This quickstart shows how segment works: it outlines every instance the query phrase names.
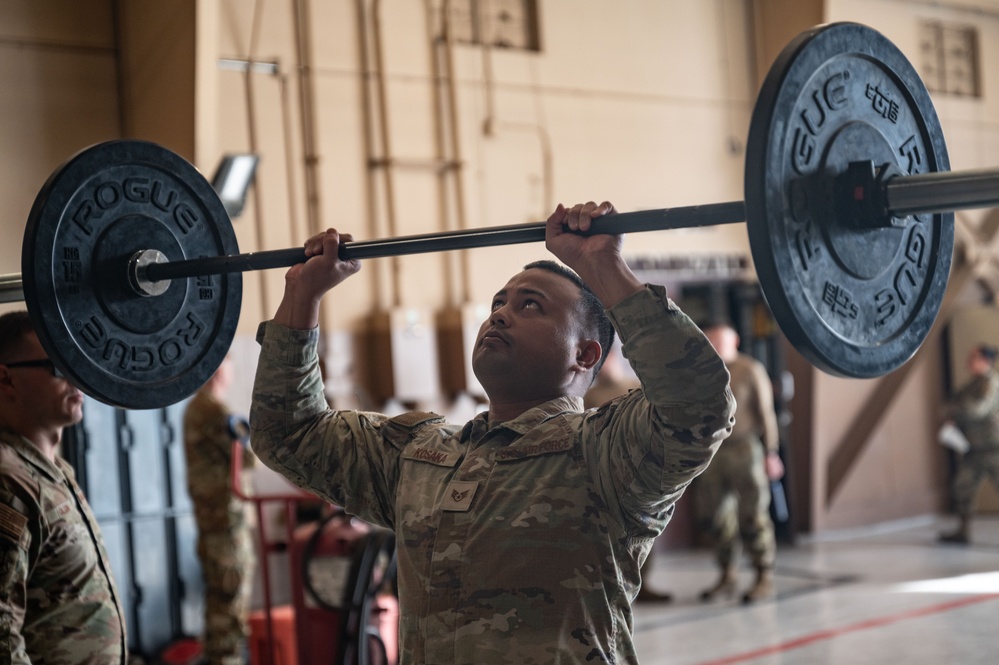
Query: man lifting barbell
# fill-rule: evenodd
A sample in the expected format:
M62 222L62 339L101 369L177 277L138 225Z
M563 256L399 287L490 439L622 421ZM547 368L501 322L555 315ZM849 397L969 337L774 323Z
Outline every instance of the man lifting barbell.
M551 261L531 263L498 291L473 347L473 370L489 396L490 408L462 427L431 413L410 412L393 418L373 413L329 410L325 402L317 355L319 304L324 294L360 269L359 261L337 257L343 238L333 229L306 242L307 262L288 270L284 297L275 315L258 333L261 349L251 411L252 446L262 461L294 483L368 521L396 531L402 663L636 662L631 604L641 586L640 569L684 489L708 464L719 442L731 432L735 407L725 366L699 329L671 301L662 287L642 285L624 262L619 235L580 236L594 219L614 212L610 203L558 207L547 222L547 248L575 273ZM645 387L584 413L583 399L615 335L610 323L622 337L624 351Z

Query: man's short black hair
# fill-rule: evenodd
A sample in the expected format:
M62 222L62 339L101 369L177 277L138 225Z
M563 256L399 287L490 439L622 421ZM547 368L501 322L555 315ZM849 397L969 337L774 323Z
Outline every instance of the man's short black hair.
M29 335L35 332L33 324L27 311L21 310L6 313L0 316L0 363L11 361Z
M978 346L977 350L980 355L985 358L991 363L995 363L997 357L999 357L999 348L993 345L987 344L982 344Z
M539 260L525 265L523 270L534 269L542 269L566 278L578 287L580 291L580 308L585 328L600 343L602 351L600 359L593 368L593 377L595 378L607 357L613 343L615 335L614 329L606 314L602 303L589 286L573 271L560 263L550 260Z

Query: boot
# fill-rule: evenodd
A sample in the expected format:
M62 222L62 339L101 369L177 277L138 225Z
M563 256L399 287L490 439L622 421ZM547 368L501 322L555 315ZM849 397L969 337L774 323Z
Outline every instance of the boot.
M659 603L664 604L673 602L673 597L672 593L655 591L642 586L635 600L638 602L649 603Z
M713 600L719 596L723 596L731 598L735 593L736 579L734 567L728 566L722 569L721 575L716 583L711 587L702 591L700 595L700 599L705 602Z
M938 540L943 543L962 544L966 544L970 543L970 519L961 516L958 527L955 531L948 533L941 533Z
M653 564L654 552L650 553L640 570L642 581L640 588L636 598L636 602L651 603L670 603L674 600L672 593L655 591L648 587L647 582L653 571Z
M774 595L773 574L772 568L766 567L757 567L757 576L756 581L753 587L743 594L742 599L743 604L750 604L762 599L769 598Z

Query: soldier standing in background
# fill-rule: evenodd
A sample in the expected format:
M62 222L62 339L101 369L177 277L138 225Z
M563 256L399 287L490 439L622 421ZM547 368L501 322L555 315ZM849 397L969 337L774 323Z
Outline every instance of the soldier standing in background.
M953 494L959 519L959 526L954 532L940 535L941 542L967 544L970 540L970 523L976 494L986 476L990 477L995 486L999 489L999 375L994 366L999 350L995 346L980 344L969 353L967 367L972 377L945 406L945 412L964 434L970 447L961 459L953 483Z
M112 665L125 663L127 652L124 616L99 527L68 463L58 455L64 428L82 421L83 394L58 373L39 342L27 312L21 311L0 315L0 664L44 663L48 665Z
M245 433L240 431L240 420L233 416L223 401L232 379L232 361L227 357L213 375L189 402L184 419L184 434L188 486L199 532L197 549L205 583L204 652L209 665L240 665L246 661L246 642L249 632L248 624L249 604L256 559L246 503L233 494L230 471L233 441L245 439ZM248 449L243 452L243 469L254 466L255 458Z
M747 550L757 575L755 583L741 598L745 604L773 595L773 570L776 553L775 527L769 513L770 497L769 481L781 479L785 471L779 455L779 433L773 401L773 388L765 368L759 361L738 351L739 336L728 323L710 323L702 328L731 373L731 388L737 404L736 420L731 435L723 442L707 470L695 480L695 515L700 528L710 536L721 572L717 583L701 593L702 600L709 601L720 595L734 595L740 540Z

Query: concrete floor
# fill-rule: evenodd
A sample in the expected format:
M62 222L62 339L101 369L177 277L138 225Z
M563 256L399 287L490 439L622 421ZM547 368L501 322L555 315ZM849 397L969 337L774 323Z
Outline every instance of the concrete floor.
M636 641L642 665L800 665L929 664L991 665L999 662L999 515L978 518L973 525L973 543L966 546L937 544L936 534L953 526L951 519L927 517L799 541L795 546L782 546L778 553L776 599L745 607L736 599L702 603L698 598L699 591L713 582L717 573L708 550L657 553L649 587L674 593L675 600L669 605L640 604L636 606ZM741 589L750 585L754 574L746 567L741 572Z

